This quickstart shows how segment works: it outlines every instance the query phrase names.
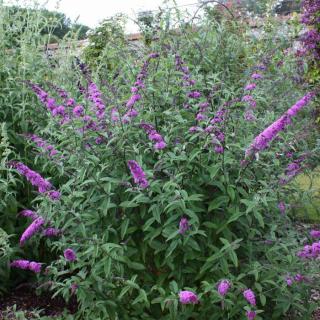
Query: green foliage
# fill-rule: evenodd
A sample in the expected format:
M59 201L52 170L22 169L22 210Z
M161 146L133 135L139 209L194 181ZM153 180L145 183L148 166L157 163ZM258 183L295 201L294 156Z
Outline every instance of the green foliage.
M158 41L151 41L148 48L133 49L125 43L121 23L109 20L98 27L90 37L91 46L85 49L84 56L93 70L83 78L73 62L73 54L58 56L55 67L50 67L50 62L37 48L42 35L22 27L18 45L21 49L9 57L4 54L6 48L2 43L1 54L5 59L1 69L1 106L10 106L10 112L0 111L0 118L3 123L0 150L2 162L0 178L4 180L2 227L12 238L10 259L21 258L40 261L45 264L39 282L51 281L53 294L62 296L67 300L76 295L80 307L73 319L208 319L242 319L249 307L241 292L247 288L254 290L257 298L257 319L278 319L290 316L297 319L309 319L316 305L310 301L310 289L320 283L313 273L313 262L307 263L296 256L304 236L297 235L288 215L280 216L277 203L290 199L290 191L277 183L290 160L284 156L290 150L296 159L307 151L311 153L309 161L319 156L319 146L313 146L313 140L301 135L309 130L309 111L301 111L290 127L271 143L270 147L243 165L245 151L255 136L281 115L309 89L295 78L299 71L294 54L284 52L291 44L285 36L276 38L277 31L270 22L260 38L255 38L245 23L227 20L216 21L208 15L194 31L177 10L166 14L155 32ZM18 239L27 222L25 218L16 219L16 213L23 208L33 209L54 227L63 231L60 237L47 239L39 233L30 239L25 247L18 248ZM11 160L21 160L49 180L62 194L60 201L53 201L38 192L7 163ZM70 118L63 123L38 102L22 80L30 80L45 88L59 105L64 105ZM143 98L134 105L139 114L129 122L111 121L110 112L115 108L121 120L128 110L126 104L131 95L130 88L135 83L143 65L147 65L147 74L140 92ZM245 85L253 80L249 77L263 63L266 69L253 94L258 106L253 110L257 120L250 122L243 119L247 106L242 100ZM98 125L98 130L84 129L84 118L72 116L72 110L50 85L48 80L65 89ZM102 91L101 98L106 106L106 116L103 121L97 119L92 101L78 90L78 84L88 90L93 80ZM220 142L225 152L216 153L214 147L218 139L204 129L223 107L227 116L218 128L226 137ZM181 56L195 82L192 89L201 92L200 101L186 98L191 88L182 85L183 73L175 68L176 55ZM23 138L20 134L33 132L54 144L60 154L53 158ZM136 160L145 172L150 186L145 189L139 188L131 177L127 160ZM161 134L168 146L158 151L140 126L141 122L149 123ZM180 305L178 295L182 289L197 292L200 304ZM209 102L206 122L197 122L198 102ZM217 285L221 279L227 279L233 284L225 298L218 294ZM286 283L286 277L301 273L310 281L296 282L290 288ZM63 256L63 250L73 248L78 256L75 262L69 262ZM183 235L179 231L179 223L182 216L188 219L190 227ZM30 277L27 270L15 270L15 275ZM168 30L168 21L175 21L178 30ZM144 64L150 52L158 52L160 57L150 59ZM13 32L4 35L10 43Z
M105 72L112 71L119 66L119 61L118 56L113 56L114 48L120 45L119 49L124 47L125 42L124 27L126 21L126 17L120 14L113 17L109 19L105 19L97 28L91 31L88 35L89 44L85 49L83 54L85 62L94 70L99 69L103 69Z

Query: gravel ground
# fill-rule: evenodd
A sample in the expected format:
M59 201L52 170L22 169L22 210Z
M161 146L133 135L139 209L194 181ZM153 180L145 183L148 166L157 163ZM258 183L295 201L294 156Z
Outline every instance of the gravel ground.
M39 314L43 316L50 316L54 317L60 315L67 309L71 314L75 313L77 308L77 304L75 299L71 299L70 303L66 304L62 298L52 298L50 293L44 293L38 296L36 294L35 290L27 286L21 287L13 291L9 294L4 296L5 297L0 298L0 320L12 320L16 319L14 316L14 312L12 312L13 306L16 305L16 310L23 311L26 319L34 319L34 313ZM40 309L40 312L35 311Z

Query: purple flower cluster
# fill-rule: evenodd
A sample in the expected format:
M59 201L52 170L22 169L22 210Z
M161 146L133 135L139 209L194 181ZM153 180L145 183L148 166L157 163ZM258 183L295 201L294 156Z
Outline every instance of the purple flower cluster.
M282 131L291 123L291 118L293 118L297 113L300 110L309 103L309 102L313 97L315 93L311 93L306 94L303 98L298 101L283 115L277 120L273 123L257 136L249 147L246 151L246 156L249 156L255 153L263 150L267 148L269 143Z
M256 119L256 118L252 110L248 109L245 111L244 118L245 120L250 122L251 121L255 121Z
M75 103L75 100L69 97L68 93L63 89L59 87L52 83L48 83L49 87L56 91L57 94L63 99L66 106L69 107L73 107Z
M41 269L41 263L31 261L27 260L19 259L17 260L15 260L10 263L10 266L13 267L25 270L29 270L36 273L40 273Z
M304 276L300 274L296 274L296 275L292 277L293 276L287 276L285 279L286 282L289 287L291 287L294 283L295 282L299 282L297 283L304 281L305 279L305 277Z
M62 105L57 105L55 99L50 97L48 93L42 89L39 85L34 84L29 81L26 82L34 93L37 95L39 99L45 106L51 114L52 116L57 117L61 117L62 119L62 123L66 123L68 120L68 115L65 110L65 107Z
M243 96L242 100L243 102L247 102L251 108L256 108L256 102L252 95L246 95L244 96Z
M250 305L255 306L256 304L256 300L254 292L250 289L248 289L243 292L243 294L244 298L248 301Z
M50 157L52 157L59 153L58 152L53 146L46 141L44 140L40 137L34 134L25 134L26 138L27 138L33 142L37 145L37 147L41 148L43 151L48 153Z
M73 109L73 113L74 117L79 118L84 116L84 110L83 106L79 105L75 106Z
M245 102L249 105L248 106L244 114L244 119L249 122L257 120L252 109L256 108L256 104L257 104L252 94L248 94L243 96L241 101L244 102ZM257 84L255 83L251 83L245 86L244 90L248 91L252 91L256 88ZM255 72L251 75L251 79L258 80L263 78L263 76L261 73ZM259 69L259 67L256 68Z
M304 155L302 156L301 156L297 159L287 165L284 175L285 176L280 177L279 182L280 185L284 185L288 183L290 181L298 174L302 171L301 163L305 160L306 156Z
M70 248L67 248L64 252L64 256L66 260L72 262L76 260L77 259L76 254L74 250Z
M132 94L128 101L127 100L126 106L129 110L124 114L123 118L123 122L126 123L130 122L131 119L136 117L139 113L134 109L134 105L140 100L141 100L141 94L138 92L142 89L145 88L144 80L145 80L148 74L148 69L150 64L150 60L158 58L160 55L157 53L152 53L150 54L149 54L147 59L144 63L139 73L136 78L136 81L131 89Z
M197 304L199 301L198 296L194 293L191 291L180 291L179 294L179 300L181 304Z
M286 206L287 208L286 204L282 201L278 203L278 208L281 214L285 214L286 210Z
M252 310L248 311L247 310L246 315L248 320L254 320L256 316L256 312L254 311L250 311Z
M219 108L215 115L210 121L210 125L203 130L207 133L209 133L212 139L212 144L216 153L221 154L225 151L224 150L223 144L225 140L225 135L224 135L222 126L227 114L227 107L226 109L227 104L224 104L223 106Z
M185 64L181 57L177 54L175 56L175 62L176 70L183 73L183 81L182 85L185 87L193 86L195 84L195 80L191 79L189 68Z
M300 39L305 49L305 51L313 55L316 60L320 60L320 4L319 0L302 0L302 8L303 14L302 12L301 22L308 27L308 31L303 34Z
M161 150L165 148L166 146L166 144L163 138L155 129L152 125L144 123L142 123L141 122L140 127L143 128L148 135L149 140L153 142L154 144L154 149L159 150Z
M186 232L190 227L189 223L187 218L183 217L182 217L179 223L179 233L181 234L185 234Z
M105 110L106 108L104 104L102 99L102 95L97 86L95 83L91 82L88 87L88 98L94 105L94 110L98 119L103 119L105 116Z
M196 82L191 77L189 69L185 64L181 57L177 54L175 56L175 62L176 70L182 73L183 74L182 79L182 86L185 87L190 87L194 86ZM197 121L198 123L207 119L206 113L209 106L209 102L206 100L198 103L198 110L195 117ZM186 93L186 97L191 100L187 103L185 104L185 108L188 109L191 107L189 106L194 104L194 100L196 100L200 99L202 95L200 91L194 90L193 90ZM191 133L192 131L189 130Z
M223 297L227 294L231 286L230 282L227 280L223 280L219 282L218 287L218 293Z
M301 258L308 259L315 259L320 257L320 240L319 242L315 242L310 245L305 245L302 250L297 253L297 256Z
M320 239L320 230L312 230L310 231L310 235L312 238L319 239Z
M20 245L23 246L28 239L29 239L36 233L41 229L45 222L45 220L41 217L39 217L32 222L24 232L21 237L20 240Z
M255 83L251 83L247 85L246 85L244 89L244 90L249 91L251 91L255 89L256 88L256 84Z
M112 108L111 111L111 121L114 122L118 122L120 119L118 110L116 108Z
M51 228L48 228L44 229L42 234L44 235L42 236L49 237L54 237L58 236L63 232L59 229L50 227Z
M137 162L134 160L129 160L127 163L134 180L134 181L140 188L144 189L148 187L149 185L148 180L147 182L146 176L144 172Z
M32 185L37 187L39 192L42 193L47 193L47 194L51 200L56 200L60 199L61 195L59 191L52 190L52 184L41 176L40 174L32 170L22 163L13 161L11 163L12 167L16 169L20 174L26 177L26 178Z
M25 209L26 210L22 210L19 214L19 215L30 218L33 220L37 220L35 219L39 218L38 214L35 212L31 210Z

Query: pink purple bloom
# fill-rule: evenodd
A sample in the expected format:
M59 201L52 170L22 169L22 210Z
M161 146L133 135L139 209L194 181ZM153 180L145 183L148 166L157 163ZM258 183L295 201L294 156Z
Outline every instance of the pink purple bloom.
M286 204L282 201L278 203L278 208L281 214L285 214L286 210Z
M38 214L35 212L31 210L25 209L26 210L22 210L19 214L25 217L28 217L32 219L33 220L37 220L35 219L39 218Z
M244 298L253 306L257 305L256 304L256 300L254 292L250 289L248 289L243 292L243 294Z
M197 304L199 302L198 298L196 294L190 291L180 291L179 295L179 299L181 304Z
M46 237L54 237L58 236L63 232L59 229L50 227L51 228L44 229L43 231L43 235Z
M17 260L15 260L10 263L10 266L13 267L25 270L29 270L33 272L38 273L41 271L41 263L31 261L27 260L19 259Z
M161 150L165 148L166 146L166 144L163 138L155 129L152 125L144 123L142 123L141 122L140 127L143 128L148 135L148 139L156 144L153 145L156 150Z
M222 296L224 297L228 292L230 288L231 285L229 281L227 280L223 280L219 282L218 289L218 293Z
M88 87L88 97L91 102L93 102L94 106L94 109L98 118L100 119L104 118L105 114L105 108L106 108L102 99L102 94L95 83L91 82Z
M79 286L77 285L79 284L74 283L72 284L71 285L71 293L72 295L75 294Z
M64 252L64 256L66 260L71 262L76 260L76 254L74 250L70 248L66 249Z
M310 245L305 245L302 250L297 253L297 257L298 256L301 258L310 259L314 259L320 257L320 240L319 242L315 242Z
M250 83L252 84L249 84L243 89L247 91L251 91L255 89L256 88L256 84L254 83Z
M84 114L84 110L83 106L79 105L75 106L73 109L73 113L75 117L79 118L83 116Z
M139 94L133 94L128 101L126 105L129 108L133 107L136 102L140 100L141 100L141 95Z
M48 196L51 200L55 201L60 199L61 195L62 194L58 191L56 190L52 190L48 192Z
M247 311L246 314L248 320L254 320L256 316L256 312L254 311Z
M187 218L183 217L183 219L182 217L179 223L179 233L182 234L183 234L190 228L189 223Z
M292 286L292 285L294 281L295 280L291 277L286 277L286 282L288 286Z
M201 97L201 93L197 91L193 91L191 92L190 92L186 95L190 98L197 99Z
M246 152L246 156L248 156L259 151L263 150L267 148L269 143L277 136L279 132L284 130L286 126L291 123L291 118L311 100L315 93L308 93L288 110L288 111L277 120L273 123L257 136L249 147Z
M41 217L39 217L32 222L24 232L21 237L20 240L20 244L21 246L36 233L40 230L45 222L45 220Z
M255 121L256 119L256 118L252 110L247 110L244 115L244 118L245 120L250 122L251 121Z
M38 147L43 150L43 151L48 153L50 157L51 157L57 154L58 152L53 146L46 141L40 137L34 134L26 134L25 137L35 143L37 147Z
M251 76L252 79L261 79L262 77L262 75L258 73L253 73Z
M147 188L149 185L148 180L147 182L146 176L144 172L137 162L134 160L129 160L127 163L133 177L135 183L143 189Z
M225 151L224 150L223 146L218 145L217 144L214 148L215 153L220 154L221 154Z
M50 190L52 186L50 182L43 178L36 172L32 170L22 163L20 162L11 162L12 166L22 175L26 177L26 178L33 186L37 186L40 193L44 193Z
M320 230L312 230L310 231L310 235L312 238L316 238L316 239L320 238Z
M118 122L119 120L119 113L117 109L116 108L112 108L111 111L111 120L114 122Z

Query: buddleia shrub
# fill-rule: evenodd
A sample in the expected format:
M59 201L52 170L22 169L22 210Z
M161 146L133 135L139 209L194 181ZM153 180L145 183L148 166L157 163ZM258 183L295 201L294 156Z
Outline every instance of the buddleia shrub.
M241 80L232 81L233 64L225 65L236 47L245 48L251 37L249 32L242 40L223 32L212 30L181 35L168 32L163 28L159 37L148 49L120 51L119 56L124 64L105 79L77 59L68 75L74 82L48 84L28 79L22 83L40 101L32 106L47 121L34 124L34 132L19 132L30 153L25 158L18 154L5 164L12 175L30 186L30 204L19 215L29 223L27 229L19 234L21 251L11 258L11 267L22 273L35 273L54 293L68 299L77 299L78 309L75 319L199 319L278 319L286 316L309 319L316 305L310 300L311 287L318 285L319 280L312 272L312 267L319 254L317 244L303 249L305 234L297 235L288 216L290 209L286 187L289 181L318 155L319 149L296 138L308 129L309 115L317 92L284 76L282 71L290 67L285 63L282 69L271 59L249 66L255 54L243 58ZM36 262L28 255L31 247L47 251ZM196 48L204 43L206 34L217 44L202 51ZM281 83L280 89L272 91L275 83ZM215 57L215 52L221 52L221 60ZM227 76L222 73L224 69L230 71ZM222 42L229 44L221 49Z

